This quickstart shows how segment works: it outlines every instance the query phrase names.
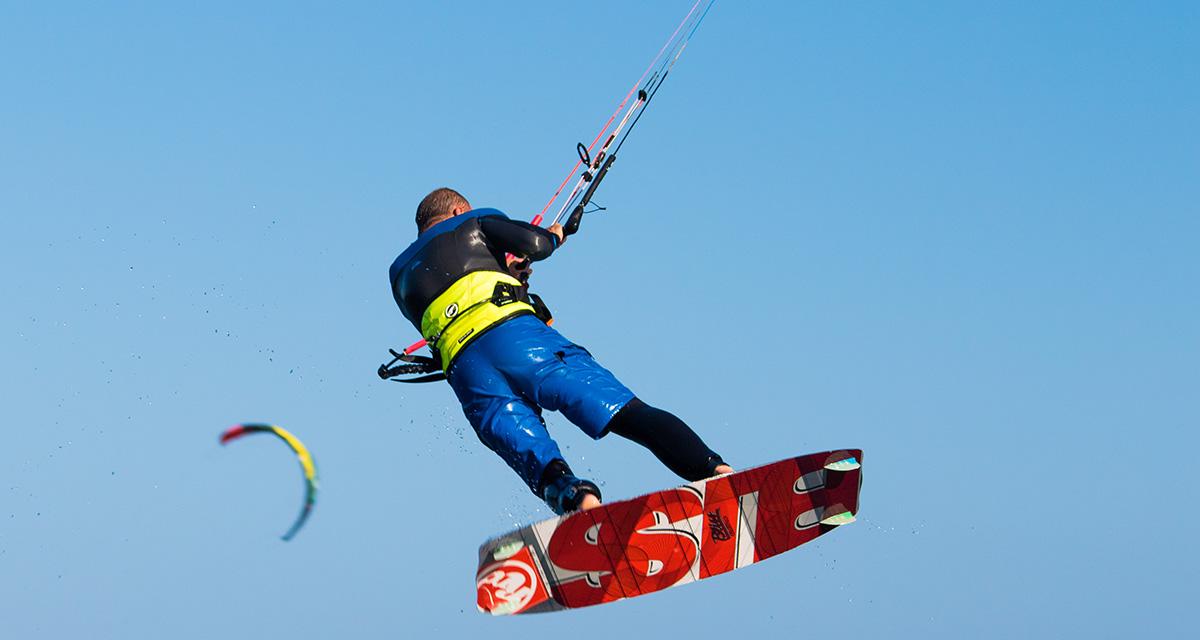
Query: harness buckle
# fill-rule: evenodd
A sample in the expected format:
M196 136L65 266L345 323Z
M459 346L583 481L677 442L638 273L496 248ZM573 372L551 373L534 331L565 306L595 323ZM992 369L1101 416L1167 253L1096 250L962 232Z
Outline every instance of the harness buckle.
M496 306L501 307L516 302L523 301L525 298L523 287L506 282L497 282L490 300Z

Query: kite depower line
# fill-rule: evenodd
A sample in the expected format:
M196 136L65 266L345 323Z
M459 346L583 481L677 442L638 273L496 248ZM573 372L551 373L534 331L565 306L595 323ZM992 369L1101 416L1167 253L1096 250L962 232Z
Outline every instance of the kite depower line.
M562 222L564 235L571 235L577 232L583 217L599 186L615 162L617 154L657 93L716 0L697 0L637 80L619 103L590 144L577 143L578 159L542 210L531 219L531 224L540 226L573 177L578 176L570 192L551 220L551 224ZM390 362L379 367L378 375L385 379L408 374L432 374L413 379L396 381L425 382L443 378L430 358L413 355L427 344L421 339L401 352L389 350L394 357ZM593 212L604 209L598 206Z
M563 230L571 229L568 234L577 230L585 208L616 158L617 153L676 63L711 7L715 0L709 0L702 11L697 13L704 0L697 0L683 20L676 28L642 75L625 96L590 145L577 144L579 159L541 212L532 219L531 224L540 225L546 213L557 199L566 185L581 166L585 167L569 196L551 222L557 224L568 210L572 212ZM591 153L602 137L605 141L593 158ZM615 127L610 130L616 118L624 109L624 114ZM632 103L628 102L636 93L637 99ZM614 140L618 145L609 152Z

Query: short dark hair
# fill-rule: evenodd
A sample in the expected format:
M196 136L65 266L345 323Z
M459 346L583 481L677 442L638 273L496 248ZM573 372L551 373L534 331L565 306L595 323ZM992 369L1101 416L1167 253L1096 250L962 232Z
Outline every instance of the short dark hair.
M443 187L430 192L420 203L417 209L415 220L419 233L434 223L450 215L455 207L469 209L470 205L466 198L453 189Z

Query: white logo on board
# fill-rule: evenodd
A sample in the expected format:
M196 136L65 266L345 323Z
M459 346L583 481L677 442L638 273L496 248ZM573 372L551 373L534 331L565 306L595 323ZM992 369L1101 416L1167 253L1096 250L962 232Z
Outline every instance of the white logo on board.
M479 572L477 582L480 608L495 613L513 613L521 611L532 600L537 588L537 575L534 569L524 562L510 559L490 565Z

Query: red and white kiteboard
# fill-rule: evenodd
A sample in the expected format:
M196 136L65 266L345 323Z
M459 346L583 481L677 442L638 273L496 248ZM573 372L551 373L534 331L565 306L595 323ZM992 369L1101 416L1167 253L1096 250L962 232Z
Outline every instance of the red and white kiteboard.
M595 605L654 592L724 573L788 551L856 518L863 456L861 450L840 450L802 456L618 502L536 523L485 542L480 549L476 580L478 609L496 615L544 612Z

